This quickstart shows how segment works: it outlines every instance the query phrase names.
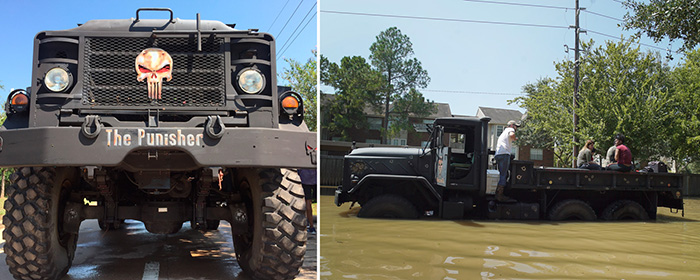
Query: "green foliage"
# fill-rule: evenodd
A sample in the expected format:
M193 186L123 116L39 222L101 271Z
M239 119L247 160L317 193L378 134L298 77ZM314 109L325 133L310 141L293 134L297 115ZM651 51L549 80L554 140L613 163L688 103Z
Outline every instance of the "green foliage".
M700 50L695 50L687 53L685 58L673 71L672 76L674 93L672 96L674 117L671 123L674 133L670 139L672 144L674 155L679 161L681 166L690 164L700 160L700 93L700 54Z
M312 57L310 58L303 64L292 59L286 58L285 61L289 64L289 68L285 69L281 77L288 82L292 89L302 96L304 103L304 119L306 123L311 131L316 131L317 123L317 79L316 52L312 51Z
M636 29L658 42L667 36L671 41L679 39L684 41L683 50L691 50L700 43L700 10L700 0L650 0L642 2L634 0L627 0L624 4L629 11L625 16L625 21L623 26L627 29Z
M330 135L338 135L344 140L350 140L349 129L363 129L367 127L367 121L364 109L368 107L378 110L381 103L379 92L382 88L384 81L380 73L372 69L365 59L359 56L347 57L342 57L340 65L330 62L326 57L321 56L320 66L321 70L321 82L336 89L336 93L328 99L322 99L322 129L327 130Z
M376 40L370 47L370 62L383 76L385 83L381 91L384 96L384 143L387 143L387 139L398 134L402 130L412 129L408 116L425 117L436 111L436 106L431 102L427 102L417 89L426 87L430 81L426 70L422 68L420 61L412 57L414 53L410 39L407 35L402 34L398 27L391 27L376 36ZM394 105L390 113L390 103ZM391 120L392 127L388 126Z
M14 168L0 168L0 180L4 181L6 186L10 183L9 179L10 175L14 172ZM0 114L0 126L2 126L2 125L6 119L6 115L4 112ZM0 197L5 195L3 193ZM0 84L0 88L2 87Z
M675 133L673 126L669 126L677 117L671 92L671 72L669 67L663 63L657 54L642 52L630 42L609 42L594 49L591 42L583 44L583 49L589 49L580 66L580 77L579 105L576 110L579 120L576 145L580 148L587 139L592 139L597 142L596 148L602 153L612 144L613 136L617 133L623 133L627 138L626 144L631 150L636 161L657 158L661 156L674 156L668 138ZM545 78L533 84L526 84L523 89L528 95L511 100L528 110L528 117L520 141L540 147L556 147L557 166L568 166L573 156L573 83L574 61L563 61L555 64L559 76L555 79Z

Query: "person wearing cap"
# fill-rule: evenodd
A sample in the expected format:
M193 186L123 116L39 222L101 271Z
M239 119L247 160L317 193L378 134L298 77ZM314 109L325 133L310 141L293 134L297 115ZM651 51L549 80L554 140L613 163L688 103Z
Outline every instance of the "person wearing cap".
M632 157L631 152L628 147L623 144L625 140L625 136L622 134L617 134L615 137L615 144L616 148L615 155L615 159L616 163L609 165L607 169L611 170L623 172L628 172L632 170L632 165L631 161Z
M495 197L497 201L502 202L511 201L511 199L503 194L507 180L507 173L509 168L511 157L511 150L512 142L516 140L515 132L518 125L514 120L510 120L507 124L507 128L505 128L499 137L497 142L497 146L495 154L495 158L497 163L499 174L499 180L497 186Z

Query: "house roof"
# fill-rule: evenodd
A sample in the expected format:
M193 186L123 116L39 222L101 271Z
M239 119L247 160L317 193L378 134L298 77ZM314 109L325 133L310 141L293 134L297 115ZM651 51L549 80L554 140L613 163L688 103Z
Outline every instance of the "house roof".
M487 117L491 118L490 124L505 124L511 120L520 121L524 115L520 111L516 110L495 108L483 107L479 107L476 115L478 118Z
M450 106L448 103L443 103L433 102L437 107L437 111L429 116L424 117L424 119L434 119L444 117L452 117ZM370 106L366 106L363 111L366 116L373 117L382 117L384 112L383 108L378 112L374 111ZM329 102L334 98L334 94L329 94L323 93L324 98L321 99L322 104ZM394 104L390 105L390 111L393 105Z

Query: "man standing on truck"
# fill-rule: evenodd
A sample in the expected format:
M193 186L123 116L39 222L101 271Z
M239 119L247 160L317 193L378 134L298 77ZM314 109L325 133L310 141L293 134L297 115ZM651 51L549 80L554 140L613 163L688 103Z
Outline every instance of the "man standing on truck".
M498 139L495 155L500 177L497 186L495 197L497 201L502 202L510 201L511 199L503 194L507 179L507 173L509 168L511 157L511 143L516 140L515 131L518 125L513 119L507 122L507 128L502 132Z

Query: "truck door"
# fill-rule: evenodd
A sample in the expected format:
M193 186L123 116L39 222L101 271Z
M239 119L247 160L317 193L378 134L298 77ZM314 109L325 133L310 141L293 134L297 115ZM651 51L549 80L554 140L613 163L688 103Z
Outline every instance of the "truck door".
M435 180L437 185L444 187L448 186L448 175L450 152L450 147L443 141L443 137L444 127L440 126L436 126L435 129L437 129L435 139L434 139L436 147L435 168Z

